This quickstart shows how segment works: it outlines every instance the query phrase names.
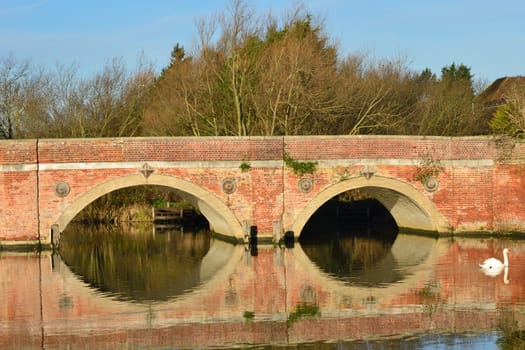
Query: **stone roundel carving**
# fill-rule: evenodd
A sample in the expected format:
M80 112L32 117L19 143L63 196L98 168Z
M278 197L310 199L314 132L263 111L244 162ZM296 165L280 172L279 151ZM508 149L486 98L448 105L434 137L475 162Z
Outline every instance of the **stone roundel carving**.
M227 178L223 180L222 185L222 191L227 194L231 194L235 192L237 188L236 180L232 178Z
M428 179L427 177L423 183L423 185L424 187L427 192L432 192L436 191L439 187L439 183L437 179L433 176L429 176Z
M70 187L68 183L60 181L60 182L57 183L54 190L56 196L60 197L62 198L67 196L70 192Z
M309 178L301 178L298 182L298 186L299 190L303 193L309 193L313 188L313 179Z

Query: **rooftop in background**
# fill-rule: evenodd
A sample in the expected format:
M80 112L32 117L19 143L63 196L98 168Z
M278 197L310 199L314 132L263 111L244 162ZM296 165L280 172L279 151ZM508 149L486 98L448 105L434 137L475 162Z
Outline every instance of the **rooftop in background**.
M480 100L483 101L484 105L488 107L495 106L499 105L505 102L510 92L517 87L521 87L525 90L525 76L517 76L513 77L506 77L500 78L496 80L483 91L479 95Z

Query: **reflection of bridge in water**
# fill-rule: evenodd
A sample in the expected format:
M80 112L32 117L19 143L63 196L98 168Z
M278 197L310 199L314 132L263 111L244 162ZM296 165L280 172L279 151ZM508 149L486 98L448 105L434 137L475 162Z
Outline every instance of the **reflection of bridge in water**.
M5 302L0 305L0 348L23 346L50 347L67 343L76 348L88 348L102 345L111 348L127 342L136 346L153 345L190 346L199 347L246 343L291 344L319 340L360 339L380 336L414 334L428 332L454 332L495 329L501 322L501 309L521 327L525 321L523 308L510 304L523 303L524 287L518 281L525 277L525 270L519 270L525 259L525 249L512 242L512 261L517 267L510 272L511 284L504 284L501 278L490 278L479 272L476 263L500 248L474 240L452 241L413 236L400 235L390 252L378 265L387 264L400 268L401 279L377 288L357 286L339 281L323 272L307 258L298 244L292 249L276 247L259 247L258 256L253 256L242 246L235 246L216 240L201 263L201 278L203 284L189 292L169 301L141 303L118 301L102 292L91 289L60 260L46 253L40 256L17 253L2 253L0 268L0 296ZM310 309L300 308L310 304Z

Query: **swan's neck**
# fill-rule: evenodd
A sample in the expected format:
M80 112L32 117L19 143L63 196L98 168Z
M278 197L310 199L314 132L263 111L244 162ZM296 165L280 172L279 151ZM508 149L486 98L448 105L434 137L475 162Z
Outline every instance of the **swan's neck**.
M508 259L507 252L505 251L503 252L504 260L504 266L507 267L508 265Z

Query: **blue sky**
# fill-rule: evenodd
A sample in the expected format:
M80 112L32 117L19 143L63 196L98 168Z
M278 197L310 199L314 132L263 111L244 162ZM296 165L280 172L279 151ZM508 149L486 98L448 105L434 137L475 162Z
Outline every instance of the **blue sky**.
M436 73L453 62L466 64L477 79L489 83L502 76L525 75L525 1L520 0L315 0L301 1L310 12L324 18L328 35L339 42L341 55L364 52L378 59L404 57L411 69L421 70L427 67ZM172 47L177 42L190 49L196 34L195 20L225 10L231 0L196 0L190 1L144 0L0 0L0 57L11 55L21 59L30 59L33 63L51 67L57 62L63 64L77 64L82 73L90 74L99 71L109 59L120 56L132 68L141 53L159 69L167 65ZM275 15L280 15L293 6L293 1L265 0L248 0L261 15L271 10Z

